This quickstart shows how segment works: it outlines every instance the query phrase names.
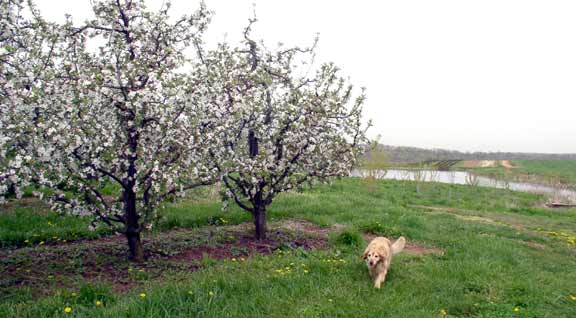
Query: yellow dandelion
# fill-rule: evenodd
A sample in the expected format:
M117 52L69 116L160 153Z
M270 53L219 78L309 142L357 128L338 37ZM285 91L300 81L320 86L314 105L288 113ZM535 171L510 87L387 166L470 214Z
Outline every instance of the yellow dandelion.
M212 291L208 291L210 292L208 293L210 297L214 296L214 293Z
M576 295L570 295L571 300L576 301Z
M332 299L328 299L329 302L333 302L333 300Z
M308 274L306 273L309 273L309 271L305 269L304 272L304 273Z
M240 260L241 261L245 261L245 258L241 257Z
M95 302L96 306L102 306L102 302L99 300L98 300Z
M146 294L145 293L141 293L138 295L142 298L145 298L146 296Z
M64 310L65 313L71 313L72 312L72 308L70 307L65 307Z
M145 272L145 270L143 269L139 269L139 272Z
M133 270L130 266L128 269L128 272L132 272Z
M190 295L193 295L193 292L189 290L187 293Z
M236 258L232 258L231 260L232 262L236 262L237 261Z
M447 310L445 309L441 309L441 311L440 311L442 315L447 315Z
M57 236L53 236L52 239L54 240L58 240L58 237Z
M53 275L48 275L47 277L48 279L52 279L53 277Z
M24 242L24 243L28 244L30 242L27 238Z
M290 270L290 267L286 266L285 269L286 270Z
M74 292L73 293L72 291L71 296L75 296L74 297L78 295Z
M46 242L42 241L38 244L40 245L44 245L45 243Z
M514 310L514 312L519 312L520 310L520 308L519 307L515 307Z
M282 273L282 269L276 269L275 272L280 273Z

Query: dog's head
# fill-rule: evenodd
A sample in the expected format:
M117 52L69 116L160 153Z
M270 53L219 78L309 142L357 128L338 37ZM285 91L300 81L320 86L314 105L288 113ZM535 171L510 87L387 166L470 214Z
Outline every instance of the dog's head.
M385 259L385 255L382 253L378 251L372 250L366 250L364 253L364 259L368 267L371 268L375 267L377 264Z

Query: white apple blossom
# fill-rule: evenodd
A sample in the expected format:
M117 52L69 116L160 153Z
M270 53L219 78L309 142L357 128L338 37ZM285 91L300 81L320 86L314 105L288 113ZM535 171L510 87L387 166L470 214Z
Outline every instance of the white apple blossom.
M355 162L365 138L366 127L361 124L362 105L364 100L363 90L359 97L353 98L352 89L338 74L338 68L332 64L323 64L315 75L299 74L295 66L303 57L313 57L314 49L282 48L274 52L249 37L253 19L245 31L244 47L232 49L224 43L203 59L209 74L211 100L209 106L218 111L206 111L210 116L211 130L217 137L218 143L211 146L211 154L222 176L222 181L231 197L239 206L253 215L256 231L256 238L263 239L266 233L266 210L276 195L307 183L327 180L331 177L348 175Z
M51 196L41 189L54 208L82 215L88 214L124 233L127 237L132 259L143 260L140 232L153 221L156 209L166 198L190 188L211 183L215 179L212 163L206 160L207 127L203 118L207 90L203 70L181 71L193 63L184 54L184 50L201 44L201 37L210 19L210 14L203 5L193 14L170 22L167 4L158 12L149 11L142 0L95 0L91 1L96 19L75 26L70 17L65 25L49 24L42 20L29 2L21 0L1 0L0 36L5 53L1 54L0 99L0 152L0 183L8 183L18 193L19 186L32 182L41 188L52 188ZM32 13L27 20L21 12L26 8ZM104 195L111 190L120 194L110 196Z

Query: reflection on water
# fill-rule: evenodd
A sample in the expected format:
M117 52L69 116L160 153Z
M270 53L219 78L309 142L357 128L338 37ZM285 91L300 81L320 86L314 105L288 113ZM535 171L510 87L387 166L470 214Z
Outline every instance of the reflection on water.
M530 183L512 182L508 182L480 176L463 171L450 171L420 170L416 171L412 170L386 170L380 171L354 170L351 176L360 177L373 176L380 179L404 180L430 182L435 182L466 185L474 185L506 189L517 191L539 193L548 195L555 199L562 199L571 202L576 202L576 191L572 190Z

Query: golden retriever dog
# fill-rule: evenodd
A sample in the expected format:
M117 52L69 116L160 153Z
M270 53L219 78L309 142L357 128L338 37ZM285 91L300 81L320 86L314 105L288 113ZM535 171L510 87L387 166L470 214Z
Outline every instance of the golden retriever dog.
M400 252L404 249L406 241L404 237L400 236L393 244L386 237L377 237L372 240L364 252L363 257L368 267L370 275L373 279L375 288L380 288L382 283L384 282L391 263L392 256Z

